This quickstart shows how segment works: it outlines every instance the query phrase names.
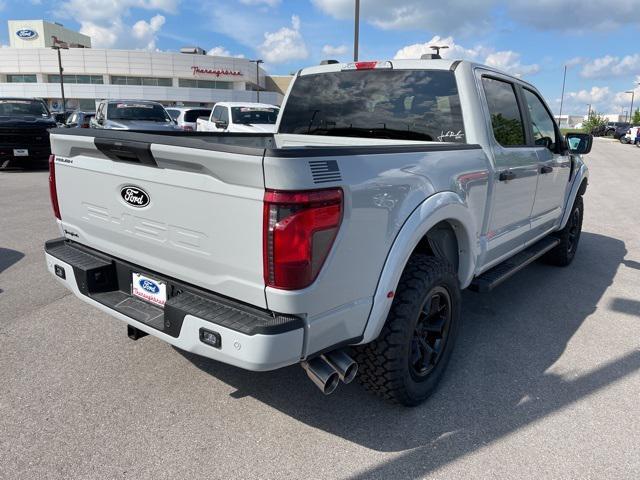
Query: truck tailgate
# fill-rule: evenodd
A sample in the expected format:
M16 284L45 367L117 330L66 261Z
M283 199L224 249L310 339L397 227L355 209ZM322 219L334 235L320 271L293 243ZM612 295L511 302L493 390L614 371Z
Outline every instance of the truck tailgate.
M262 249L262 225L264 185L261 150L253 148L253 153L236 153L146 142L113 140L101 133L99 140L86 135L52 134L52 150L55 156L56 181L63 233L70 239L140 266L144 270L154 271L260 307L266 307L264 291Z

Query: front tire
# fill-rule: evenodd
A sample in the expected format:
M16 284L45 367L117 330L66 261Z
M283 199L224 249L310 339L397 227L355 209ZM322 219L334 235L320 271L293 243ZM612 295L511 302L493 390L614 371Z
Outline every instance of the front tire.
M545 258L549 263L559 266L568 266L573 260L575 256L580 238L583 220L584 208L582 196L578 196L575 201L569 218L564 228L555 234L560 239L560 243L549 252L547 254Z
M456 273L448 262L428 255L419 254L411 257L401 277L389 315L379 337L371 343L357 348L356 359L359 364L359 379L366 389L392 402L408 406L418 405L426 400L435 390L445 371L453 350L460 326L460 290Z

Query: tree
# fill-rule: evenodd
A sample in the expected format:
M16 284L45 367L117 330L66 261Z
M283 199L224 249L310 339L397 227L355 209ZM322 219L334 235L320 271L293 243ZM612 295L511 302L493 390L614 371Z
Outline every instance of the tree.
M639 125L640 123L640 109L636 109L633 114L632 119L631 121L633 125Z
M606 117L594 111L592 111L588 119L583 122L583 127L584 131L590 133L599 127L602 127L607 124L608 121Z

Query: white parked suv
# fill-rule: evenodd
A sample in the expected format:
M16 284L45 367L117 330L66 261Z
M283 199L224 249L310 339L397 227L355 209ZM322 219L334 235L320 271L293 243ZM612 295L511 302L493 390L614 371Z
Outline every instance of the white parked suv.
M276 123L279 111L279 107L275 105L256 103L218 102L211 111L208 119L200 118L197 122L197 131L214 132L243 133L276 133Z
M428 59L322 65L303 69L296 75L277 122L277 133L194 135L139 133L109 130L53 129L50 191L61 237L45 243L46 263L51 273L80 299L126 323L131 339L150 334L181 349L250 370L271 370L299 363L325 394L357 376L368 389L403 405L418 405L434 391L451 357L461 322L461 289L489 291L539 257L560 267L571 264L579 244L588 171L580 155L590 152L592 139L587 133L562 135L547 104L533 85L490 67L462 61Z

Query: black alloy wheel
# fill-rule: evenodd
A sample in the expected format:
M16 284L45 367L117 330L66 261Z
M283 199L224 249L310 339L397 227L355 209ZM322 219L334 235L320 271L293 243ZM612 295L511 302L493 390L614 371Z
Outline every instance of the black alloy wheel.
M448 291L443 286L437 286L429 292L419 313L419 317L415 326L409 359L411 373L415 380L419 381L430 374L439 362L445 349L451 322L451 298Z

